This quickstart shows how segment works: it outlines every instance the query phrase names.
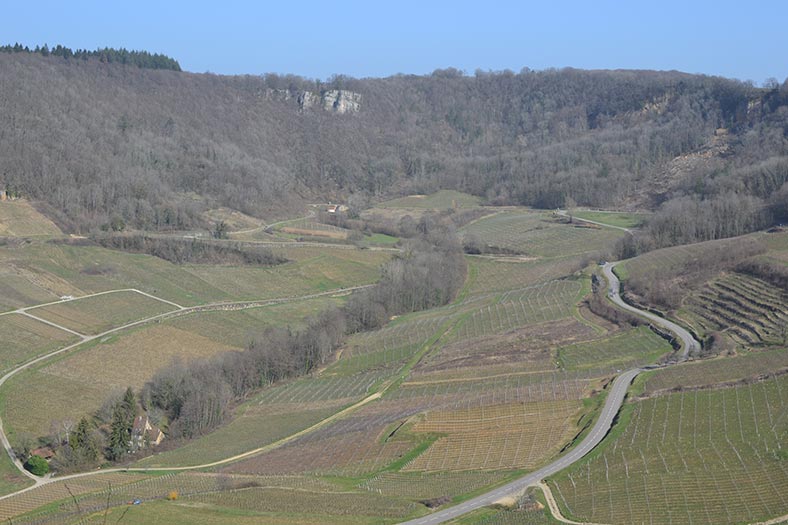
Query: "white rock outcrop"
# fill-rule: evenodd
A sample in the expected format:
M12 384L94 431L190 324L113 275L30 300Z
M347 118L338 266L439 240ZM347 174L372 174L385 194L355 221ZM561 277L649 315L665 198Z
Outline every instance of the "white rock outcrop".
M361 95L355 92L344 90L329 90L322 93L322 106L324 110L331 111L342 114L350 112L358 112L361 105Z

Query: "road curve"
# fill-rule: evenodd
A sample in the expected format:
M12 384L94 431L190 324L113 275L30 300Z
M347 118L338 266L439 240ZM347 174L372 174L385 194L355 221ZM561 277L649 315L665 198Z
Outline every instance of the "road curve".
M445 522L477 509L490 505L503 498L520 492L526 488L537 484L543 479L564 469L580 459L598 445L607 434L622 404L628 388L632 381L642 370L633 369L620 374L613 383L600 416L591 431L580 444L552 463L536 471L482 495L441 511L405 522L403 525L431 525Z
M431 514L405 522L401 525L433 525L442 523L483 507L488 506L505 497L519 493L528 487L537 485L541 480L562 470L579 460L597 446L608 433L623 402L629 386L642 369L634 368L621 373L613 382L601 413L590 433L586 435L582 442L567 453L548 465L523 477L462 503ZM678 325L654 314L636 308L624 302L619 293L621 283L612 270L617 263L605 263L603 270L608 283L608 296L618 306L648 319L657 325L675 333L682 341L682 355L681 360L685 360L689 353L700 346L690 333Z
M618 307L636 314L649 320L655 324L672 332L681 340L682 346L682 353L679 359L682 361L687 359L690 353L696 354L700 349L700 345L688 331L679 325L671 321L650 312L639 309L625 302L621 297L619 293L620 287L620 281L613 271L613 268L621 261L613 263L608 262L604 264L603 269L604 274L608 282L608 296Z
M543 479L564 469L582 458L600 443L609 431L623 402L630 384L642 370L635 368L621 373L613 382L599 418L581 443L553 462L542 468L484 494L452 507L402 523L405 525L431 525L445 522L477 509L490 505L503 498L520 492L530 486L536 485ZM619 295L620 282L611 270L617 263L608 263L602 268L609 284L608 297L620 307L649 319L655 324L672 331L681 339L684 347L683 358L687 356L690 350L700 346L690 334L680 326L654 314L640 310L624 302ZM199 307L184 307L174 304L180 309L128 324L84 339L66 347L39 357L14 369L0 378L0 386L11 377L34 364L108 334L164 317L198 311ZM0 497L3 500L45 484L72 478L76 478L117 471L145 471L149 469L119 468L94 471L67 476L50 478L40 478L26 471L14 454L2 428L2 420L0 420L0 440L17 467L23 473L37 482L28 488ZM266 303L285 302L358 289L367 286L358 286L305 296L266 301ZM227 306L244 304L248 306L255 302L205 304L201 308ZM199 466L158 468L152 470L190 470L205 467ZM224 463L238 458L230 458L216 463ZM366 404L372 398L361 401ZM258 451L252 451L242 455L250 454Z

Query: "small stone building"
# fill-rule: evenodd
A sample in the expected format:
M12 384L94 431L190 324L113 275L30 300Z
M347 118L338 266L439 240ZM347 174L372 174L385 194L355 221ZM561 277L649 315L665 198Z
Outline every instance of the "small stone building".
M148 415L140 415L135 418L131 432L131 446L132 450L137 450L145 448L148 446L155 446L161 443L165 437L162 431L157 427L151 424Z

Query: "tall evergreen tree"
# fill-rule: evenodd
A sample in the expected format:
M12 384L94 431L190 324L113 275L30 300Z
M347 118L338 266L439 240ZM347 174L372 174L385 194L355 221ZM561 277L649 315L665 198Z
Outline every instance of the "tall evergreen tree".
M98 445L96 442L93 431L93 426L87 418L83 417L79 422L69 441L71 446L77 455L85 461L92 462L98 459Z

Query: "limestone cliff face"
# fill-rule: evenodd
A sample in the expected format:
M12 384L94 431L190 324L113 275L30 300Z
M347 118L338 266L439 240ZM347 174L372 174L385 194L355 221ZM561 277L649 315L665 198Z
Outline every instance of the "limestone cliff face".
M319 107L326 111L340 114L349 113L355 113L360 110L362 97L359 93L346 90L328 90L320 94L308 91L300 92L297 97L299 108L303 111L313 107Z
M312 107L318 99L317 95L313 93L308 91L300 92L297 99L300 109L303 110Z
M322 95L322 106L324 110L331 111L342 114L349 112L358 112L361 104L361 95L352 91L342 90L327 90Z

